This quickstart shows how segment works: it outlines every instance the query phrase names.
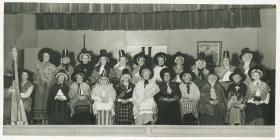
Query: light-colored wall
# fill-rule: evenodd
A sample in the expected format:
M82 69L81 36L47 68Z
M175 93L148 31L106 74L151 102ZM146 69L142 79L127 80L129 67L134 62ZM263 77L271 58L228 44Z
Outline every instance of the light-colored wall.
M80 30L76 31L56 30L35 30L35 16L33 15L20 14L10 15L5 15L5 56L10 54L10 52L7 53L12 40L18 39L17 45L21 48L25 48L25 68L32 70L34 69L37 61L37 48L50 47L60 52L62 49L67 48L71 51L78 53L83 45L83 34L86 34L86 47L94 51L94 53L99 54L100 49L104 48L116 55L119 49L124 49L126 45L145 44L149 44L160 45L164 44L168 46L168 52L174 55L177 51L181 51L187 53L196 57L197 51L197 41L221 41L223 42L222 46L223 50L228 50L232 53L240 53L241 49L245 47L249 47L253 50L258 50L264 57L261 63L270 68L275 68L276 27L275 9L263 9L261 12L262 28L246 28L226 29L222 28L216 29L199 29L171 30L149 31L94 31L88 30L84 31ZM10 61L7 66L6 64L5 67L10 67ZM5 62L9 61L5 57Z
M5 14L4 17L4 68L4 73L8 70L12 70L12 64L11 47L15 47L19 49L24 49L24 51L28 48L37 48L37 32L35 24L36 23L34 15L26 14ZM29 55L25 55L23 56L27 58L20 62L24 62L26 68L31 68L30 65L34 59L30 59L27 57L31 55L27 53Z
M261 15L262 23L261 21L262 27L263 28L259 28L257 34L258 45L257 48L261 53L264 57L262 60L262 64L265 64L266 67L271 68L275 68L276 60L276 9L262 9L261 11Z
M190 30L189 29L183 30L175 30L153 31L84 31L70 31L60 30L56 31L54 30L38 31L38 48L49 47L57 50L61 50L64 48L68 48L70 51L79 52L82 46L83 38L83 33L87 34L86 35L86 48L93 50L98 55L100 49L104 48L116 55L119 49L125 49L127 45L137 45L146 44L161 45L163 44L168 46L168 53L174 54L178 51L192 55L196 58L197 48L197 41L222 41L223 45L222 46L223 50L228 50L232 53L240 53L240 50L245 47L249 47L256 51L257 47L257 29L249 28L239 28L235 29L206 29L200 30L196 29Z

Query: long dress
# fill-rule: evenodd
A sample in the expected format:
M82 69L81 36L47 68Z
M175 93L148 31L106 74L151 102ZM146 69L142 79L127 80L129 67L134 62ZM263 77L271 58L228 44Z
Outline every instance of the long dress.
M182 96L180 100L180 108L182 124L192 125L196 125L199 123L198 120L198 104L200 97L200 93L199 89L195 83L193 82L187 83L183 83L182 81L179 86Z
M70 121L70 109L68 104L69 102L68 91L69 93L69 87L65 84L59 84L57 83L53 85L50 91L48 101L48 119L50 124L68 124ZM67 100L61 101L56 98L58 96L65 96Z
M193 81L198 87L201 91L202 86L206 84L207 82L207 75L209 74L209 70L207 68L199 69L195 67L192 71L195 75L196 77Z
M265 125L264 119L265 111L269 102L270 98L270 93L271 89L270 88L265 82L261 81L254 81L249 83L248 92L248 93L246 97L247 101L246 109L245 107L246 120L246 124L251 125ZM253 101L259 101L264 102L259 105L254 104Z
M49 62L43 63L41 62L37 64L37 68L35 73L34 76L34 82L36 85L35 99L34 108L34 120L47 120L47 101L49 92L51 87L55 81L54 79L55 71L55 65L54 65Z
M215 68L215 72L217 75L219 79L219 81L225 89L228 89L228 86L232 83L229 78L232 73L233 73L236 68L235 66L229 65L228 67L222 66L217 67Z
M157 84L151 80L150 81L149 79L147 84L145 84L145 80L140 80L135 86L133 93L133 103L134 105L133 110L135 121L136 124L139 125L144 124L153 123L156 121L157 117L157 107L156 103L154 99L154 95L156 95L160 90Z
M134 121L133 108L132 97L133 91L135 86L133 84L129 83L127 86L122 83L121 83L116 86L116 91L117 95L115 103L115 114L116 112L115 119L115 124L120 125L130 125L135 123ZM124 103L122 103L117 100L121 99L129 101L130 102Z
M91 123L91 104L90 88L88 84L83 82L81 83L74 82L71 86L70 88L69 95L69 102L71 112L72 122L72 123L77 124L87 124Z
M227 122L231 125L240 125L245 123L245 120L244 107L241 106L245 104L245 98L247 91L247 87L244 83L240 83L236 84L232 83L234 84L229 85L229 87L227 91L228 96L228 102L227 109L229 117L229 122Z
M74 67L69 64L68 65L60 64L60 65L56 67L56 73L60 71L59 70L63 69L63 71L64 69L68 77L68 80L66 82L69 87L73 82L71 79L71 76L74 71Z
M110 84L102 85L98 83L97 83L92 90L91 97L94 101L93 108L93 114L97 116L96 119L98 125L109 125L113 124L113 116L115 115L114 108L114 102L116 97L116 93L112 85Z
M28 123L29 125L31 121L31 110L32 100L31 95L34 89L34 85L29 81L28 80L25 84L21 83L20 92L23 105L26 116ZM17 95L14 94L16 93L12 93L12 98L11 113L13 113L13 115L11 115L11 123L17 124L16 123L16 118L12 117L18 115L17 111L18 107L16 101Z
M156 123L158 124L167 125L179 125L181 121L180 116L180 110L179 101L181 94L177 83L173 82L168 82L170 83L164 82L160 82L158 85L160 89L160 91L159 93L155 95L156 103L157 101L158 113L158 118Z
M217 83L216 82L212 89L212 86L208 83L204 85L200 91L201 91L199 105L199 114L200 124L203 125L222 125L225 123L226 107L226 101L225 90L221 84ZM212 104L211 101L217 101L218 103L216 104Z

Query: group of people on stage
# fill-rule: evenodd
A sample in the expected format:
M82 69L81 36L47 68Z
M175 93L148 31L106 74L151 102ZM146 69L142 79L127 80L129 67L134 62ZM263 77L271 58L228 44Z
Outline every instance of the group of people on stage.
M84 47L76 57L80 63L74 67L70 65L70 59L68 50L63 50L60 65L56 67L50 60L52 56L52 50L48 48L44 48L39 51L38 56L39 61L33 77L34 81L29 80L31 76L29 71L23 71L21 75L20 90L28 120L34 120L39 121L43 124L86 124L109 125L129 125L134 124L138 125L151 124L176 125L221 125L225 124L236 125L264 125L264 111L270 100L270 87L262 79L265 70L253 61L253 53L248 47L241 50L240 58L241 62L238 66L231 65L231 60L229 51L224 51L221 65L215 67L212 71L208 67L204 53L200 53L194 63L190 68L184 67L185 58L183 54L179 52L173 56L174 67L168 67L166 64L168 58L166 53L159 52L151 59L151 56L145 54L145 51L140 52L133 57L134 66L132 68L128 63L128 58L127 53L123 50L119 51L118 63L113 67L109 65L110 58L106 50L102 49L97 57L97 63L93 65L93 54ZM34 89L34 105L31 110L32 103L31 94ZM153 60L154 64L148 63L148 60Z

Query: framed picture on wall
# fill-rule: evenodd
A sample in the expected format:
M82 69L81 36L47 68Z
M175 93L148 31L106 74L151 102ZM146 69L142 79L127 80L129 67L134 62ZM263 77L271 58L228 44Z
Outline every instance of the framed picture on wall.
M197 54L201 53L205 53L206 61L210 66L215 66L220 65L221 61L222 42L223 41L198 41L197 44Z

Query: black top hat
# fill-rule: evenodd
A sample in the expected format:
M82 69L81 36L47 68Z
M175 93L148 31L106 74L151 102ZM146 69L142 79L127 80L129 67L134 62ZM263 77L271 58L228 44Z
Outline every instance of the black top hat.
M53 50L49 48L42 48L39 52L38 54L38 58L40 62L43 62L43 54L46 53L50 55L50 59L51 58L53 54Z
M227 50L223 52L223 58L230 58L230 54L228 50Z
M119 50L119 57L126 57L126 54L124 50Z
M158 65L158 63L157 58L160 57L164 58L165 63L167 60L167 55L165 53L161 52L160 52L156 54L155 53L153 60L156 65Z
M69 57L69 51L67 49L63 49L62 52L62 58L65 57Z
M97 57L98 60L101 59L99 58L104 56L108 58L109 57L106 49L102 49L101 48L100 53Z
M199 54L198 52L197 59L194 61L201 60L205 60L206 58L206 57L205 53L201 52Z
M185 74L190 74L192 78L193 81L195 78L196 78L194 73L190 70L185 70L181 73L180 73L179 77L180 77L181 80L182 78Z
M241 77L241 81L240 82L244 81L246 78L246 77L239 69L235 69L233 73L229 76L230 81L234 82L233 81L233 78L231 78L235 75L239 75Z
M139 71L140 76L143 78L142 71L145 70L149 70L151 73L150 79L154 76L154 72L153 69L147 66L143 66Z
M55 76L57 79L59 75L63 75L67 81L68 77L64 69L60 69L56 74Z
M164 79L164 75L165 73L169 73L171 77L171 81L175 76L175 75L172 69L168 68L165 68L160 71L160 76L163 81Z
M243 48L241 51L241 53L239 57L241 60L242 58L242 56L247 53L249 53L253 54L253 51L250 50L250 48Z
M122 70L122 74L121 77L124 75L129 75L131 79L131 77L132 77L128 69L126 68Z
M86 48L82 48L81 51L77 56L78 61L81 62L82 62L82 57L85 55L89 57L89 61L91 61L92 56L91 52L89 52Z
M138 59L142 57L145 58L145 62L147 59L147 55L146 57L145 53L141 52L137 54L133 57L133 61L137 66L138 64Z

